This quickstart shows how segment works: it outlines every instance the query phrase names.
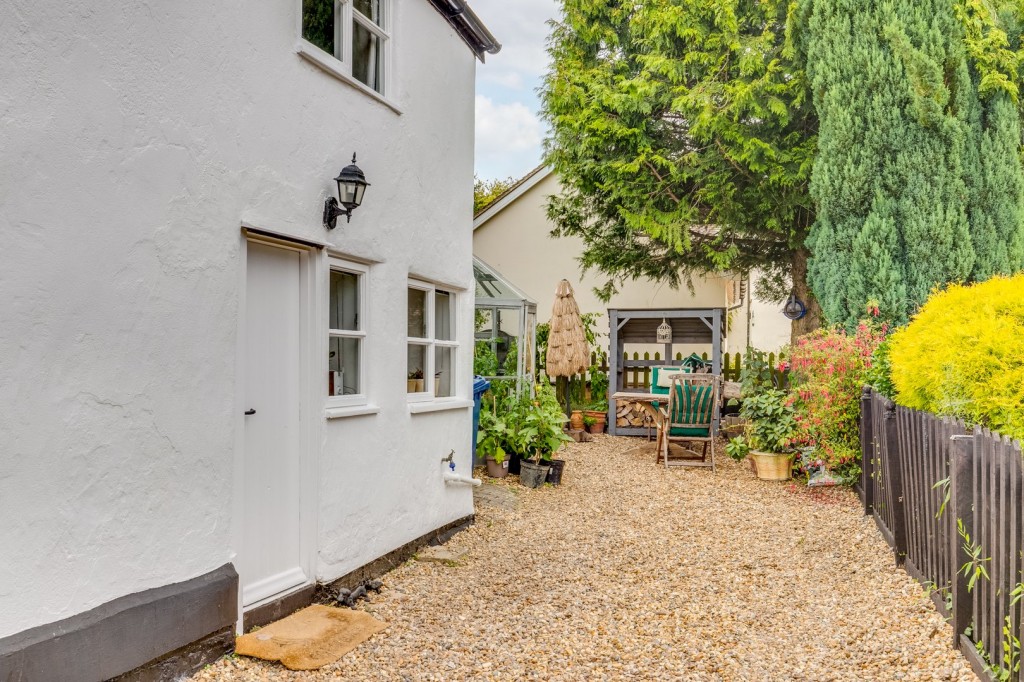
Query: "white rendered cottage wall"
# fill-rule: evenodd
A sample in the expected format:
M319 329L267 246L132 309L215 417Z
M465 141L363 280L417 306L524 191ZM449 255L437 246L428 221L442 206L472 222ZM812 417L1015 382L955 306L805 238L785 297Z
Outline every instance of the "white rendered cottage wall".
M391 98L401 115L297 55L299 0L247 3L166 2L100 3L78 0L52 4L14 0L0 28L0 306L0 637L81 612L119 596L201 575L234 558L239 528L235 485L241 384L237 371L240 283L244 281L242 222L333 243L343 252L375 261L369 276L368 387L379 414L326 421L322 408L313 411L322 451L316 452L318 577L333 578L472 510L469 490L443 487L439 459L454 447L462 474L469 464L470 410L410 415L405 394L405 284L410 272L472 289L470 232L474 61L471 53L426 0L395 1ZM351 221L328 235L320 224L323 202L353 150L372 185ZM472 300L463 298L459 337L469 345ZM468 395L469 352L460 361ZM315 260L323 287L326 255Z

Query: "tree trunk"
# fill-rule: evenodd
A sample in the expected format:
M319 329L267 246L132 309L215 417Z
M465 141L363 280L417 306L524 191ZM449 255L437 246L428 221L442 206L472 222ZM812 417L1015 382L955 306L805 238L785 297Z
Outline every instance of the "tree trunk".
M809 254L806 249L799 249L794 252L792 260L792 270L793 292L798 300L803 302L806 307L806 313L801 319L791 321L791 343L795 344L798 337L811 332L822 326L822 320L821 309L807 282L807 262Z

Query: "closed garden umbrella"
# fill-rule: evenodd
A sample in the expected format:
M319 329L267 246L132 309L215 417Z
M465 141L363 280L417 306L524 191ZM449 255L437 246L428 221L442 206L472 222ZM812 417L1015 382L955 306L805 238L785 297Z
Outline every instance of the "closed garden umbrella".
M546 359L546 372L549 377L566 378L565 389L566 413L570 413L569 394L567 379L571 376L584 373L589 365L589 350L578 306L575 300L572 287L568 280L563 279L558 285L551 317Z

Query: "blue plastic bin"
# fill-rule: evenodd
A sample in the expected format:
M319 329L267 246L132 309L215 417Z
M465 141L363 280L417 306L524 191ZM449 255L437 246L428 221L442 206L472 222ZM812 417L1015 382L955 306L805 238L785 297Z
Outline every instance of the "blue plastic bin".
M473 412L472 443L473 463L477 464L476 452L477 434L479 426L479 418L481 407L481 399L484 393L488 391L490 387L490 382L481 376L477 375L474 380L473 388L474 406Z

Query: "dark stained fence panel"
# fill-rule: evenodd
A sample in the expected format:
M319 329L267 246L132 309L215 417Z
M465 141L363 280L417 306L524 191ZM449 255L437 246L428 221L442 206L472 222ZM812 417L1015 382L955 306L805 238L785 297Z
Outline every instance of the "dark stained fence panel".
M1020 672L1011 669L1017 661L1005 660L1007 647L1019 658L1019 649L1009 641L1024 636L1024 602L1014 599L1014 591L1024 579L1024 470L1020 443L977 426L970 432L963 422L893 405L885 398L866 388L862 400L862 466L865 472L858 488L866 513L871 514L883 536L894 550L897 565L903 563L908 573L932 589L937 608L949 617L954 629L954 640L979 675L989 666L1009 673L1010 680L1021 680ZM962 520L988 577L979 579L972 590L967 591L967 575L958 572L971 558L957 529L957 520Z

